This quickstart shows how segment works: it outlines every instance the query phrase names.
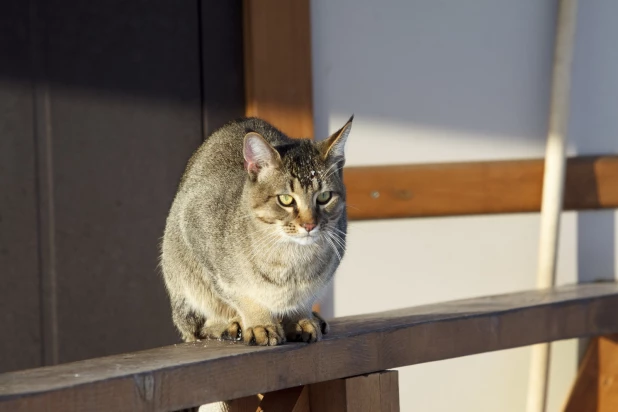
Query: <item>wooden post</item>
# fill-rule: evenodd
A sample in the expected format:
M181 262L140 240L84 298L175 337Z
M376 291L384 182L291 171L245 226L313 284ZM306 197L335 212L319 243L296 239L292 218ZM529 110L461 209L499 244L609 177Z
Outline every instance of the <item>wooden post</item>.
M574 385L563 412L611 412L618 411L618 335L611 335L592 339L581 365Z
M309 397L310 403L310 411L316 412L399 412L398 371L383 371L370 374L324 382L310 385Z
M244 22L244 36L246 115L259 117L273 124L291 137L313 137L313 119L310 10L309 0L263 0L257 1L245 0L243 4Z
M347 378L333 380L271 392L256 396L237 399L220 404L216 409L212 409L215 404L209 405L210 409L202 408L200 412L364 412L399 412L398 371L382 371L374 373Z
M243 21L246 115L258 117L271 123L290 137L307 138L314 138L312 86L310 1L306 0L263 0L257 1L243 0ZM321 307L316 303L312 309L318 313Z

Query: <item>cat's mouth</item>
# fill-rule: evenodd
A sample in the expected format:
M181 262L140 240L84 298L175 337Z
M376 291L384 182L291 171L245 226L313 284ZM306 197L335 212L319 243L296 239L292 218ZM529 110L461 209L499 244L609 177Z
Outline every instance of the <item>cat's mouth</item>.
M318 236L312 236L308 234L304 236L295 236L290 238L296 243L302 245L309 245L313 244L318 241Z
M294 242L300 245L309 245L313 244L318 241L320 236L320 232L319 228L316 228L310 232L300 233L302 232L292 235L287 236Z

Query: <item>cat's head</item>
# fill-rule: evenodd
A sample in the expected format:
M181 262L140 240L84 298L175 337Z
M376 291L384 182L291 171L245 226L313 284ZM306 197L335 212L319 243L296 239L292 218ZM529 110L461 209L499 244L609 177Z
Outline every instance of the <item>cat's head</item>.
M256 219L263 223L265 232L280 241L288 241L303 245L312 244L322 238L332 241L337 241L341 235L337 226L338 221L346 214L346 194L341 171L345 162L344 147L352 125L352 117L343 127L327 139L319 142L306 139L298 139L285 146L272 147L259 133L251 132L244 137L244 152L245 166L250 182L248 186L250 206Z

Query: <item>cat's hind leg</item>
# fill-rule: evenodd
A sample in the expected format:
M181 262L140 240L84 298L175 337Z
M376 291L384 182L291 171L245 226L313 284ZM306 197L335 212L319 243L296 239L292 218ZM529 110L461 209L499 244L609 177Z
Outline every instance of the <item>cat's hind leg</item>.
M242 329L240 319L236 318L231 320L230 322L219 322L207 320L205 325L202 327L200 335L204 338L238 341L242 339Z
M173 322L180 333L184 342L192 342L202 338L201 333L206 323L206 318L192 308L183 300L176 300L172 299L172 316Z

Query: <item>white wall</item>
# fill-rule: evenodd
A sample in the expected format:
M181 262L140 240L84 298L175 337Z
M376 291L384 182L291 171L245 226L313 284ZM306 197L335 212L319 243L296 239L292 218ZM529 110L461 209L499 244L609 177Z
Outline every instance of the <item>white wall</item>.
M439 0L408 0L379 2L367 0L312 0L312 17L315 135L324 136L340 127L352 112L356 115L347 153L348 165L360 165L543 157L548 107L556 1L520 0L474 0L463 2ZM348 253L335 279L333 315L342 316L448 300L534 288L539 214L506 215L357 222L350 224ZM523 348L403 368L400 373L401 411L524 411L530 349ZM569 153L618 153L618 51L613 44L618 35L612 16L618 15L618 1L587 1L579 14ZM614 211L564 214L560 250L558 283L615 276L617 235ZM549 411L558 411L574 378L577 362L577 341L556 343L553 356Z

